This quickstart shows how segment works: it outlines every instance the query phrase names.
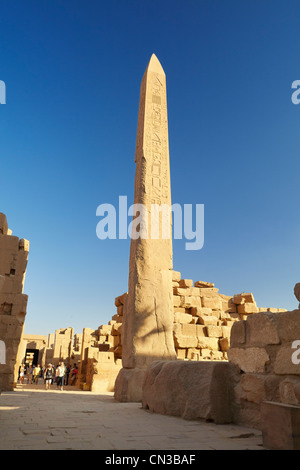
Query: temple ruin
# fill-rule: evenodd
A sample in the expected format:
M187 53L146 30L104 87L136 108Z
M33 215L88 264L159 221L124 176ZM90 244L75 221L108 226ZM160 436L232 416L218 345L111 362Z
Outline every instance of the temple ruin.
M97 392L114 392L115 399L121 402L140 402L143 408L155 413L179 416L186 419L204 419L218 424L229 423L240 424L262 430L266 448L300 448L299 428L300 418L300 361L295 353L296 347L300 348L300 308L290 311L272 306L258 306L252 293L245 292L228 295L219 292L212 282L182 278L181 273L173 269L172 239L163 237L160 231L155 239L139 237L131 239L129 268L128 291L115 298L115 313L107 323L93 329L86 327L82 333L75 333L72 327L62 328L47 337L22 335L27 301L23 288L29 246L28 241L10 236L4 214L0 214L0 352L3 341L6 347L6 360L0 364L0 387L12 390L16 381L16 369L22 361L42 364L64 362L79 365L77 384L83 390ZM145 214L139 214L140 232L153 204L171 206L166 91L166 77L158 59L153 54L144 75L141 87L136 149L135 203L147 208ZM300 284L296 284L294 292L300 302Z
M18 364L20 361L20 347L26 313L28 297L23 292L29 249L29 242L12 235L12 231L8 227L6 216L0 212L0 340L2 347L2 357L0 361L0 390L13 390L17 380L18 374Z

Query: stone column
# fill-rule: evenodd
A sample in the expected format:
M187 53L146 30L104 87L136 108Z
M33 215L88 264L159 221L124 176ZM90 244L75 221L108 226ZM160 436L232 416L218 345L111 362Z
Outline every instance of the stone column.
M128 295L124 307L122 338L122 367L115 385L115 398L120 401L140 401L142 394L142 383L146 368L152 361L160 359L168 360L176 359L173 337L172 246L172 226L168 130L166 87L166 77L158 58L153 54L144 75L141 86L135 159L136 165L134 204L142 205L133 220L133 228L130 251ZM163 211L159 226L155 220L155 208ZM138 221L140 228L139 236L136 236L136 228Z

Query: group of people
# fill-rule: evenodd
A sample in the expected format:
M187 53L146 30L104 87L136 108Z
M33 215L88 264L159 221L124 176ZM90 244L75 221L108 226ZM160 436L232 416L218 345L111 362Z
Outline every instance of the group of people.
M68 364L67 367L62 361L56 366L50 363L45 367L40 367L40 365L33 366L26 364L21 364L19 371L19 383L24 385L24 381L26 377L28 384L38 384L39 378L43 378L46 390L50 388L53 383L56 383L58 389L63 390L64 385L69 385L70 380L70 385L74 385L75 383L78 372L78 368L76 364L71 368Z

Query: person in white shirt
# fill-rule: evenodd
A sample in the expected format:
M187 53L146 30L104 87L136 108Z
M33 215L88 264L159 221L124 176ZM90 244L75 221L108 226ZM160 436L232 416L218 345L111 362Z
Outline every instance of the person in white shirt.
M60 387L60 390L63 390L64 382L65 371L66 369L63 362L61 363L60 363L57 369L57 388Z

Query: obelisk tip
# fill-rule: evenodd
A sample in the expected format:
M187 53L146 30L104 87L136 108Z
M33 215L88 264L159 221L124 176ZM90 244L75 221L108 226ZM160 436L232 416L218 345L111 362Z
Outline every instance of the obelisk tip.
M148 70L156 73L165 74L165 73L156 55L153 53L150 59L147 69Z

